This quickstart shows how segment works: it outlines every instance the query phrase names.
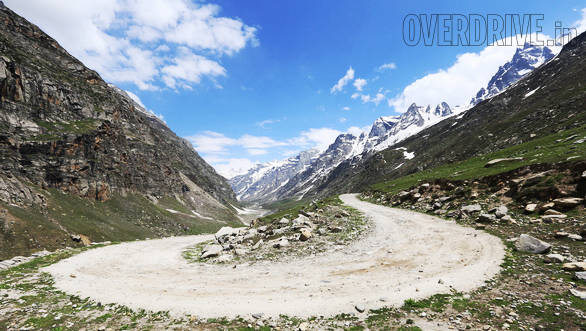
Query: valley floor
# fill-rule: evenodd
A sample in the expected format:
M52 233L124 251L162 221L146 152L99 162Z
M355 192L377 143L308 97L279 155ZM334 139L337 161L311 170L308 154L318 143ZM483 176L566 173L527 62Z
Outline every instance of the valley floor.
M483 285L485 281L498 273L505 254L504 246L497 237L432 216L405 210L390 208L361 201L354 195L341 195L342 201L373 219L375 228L367 237L346 247L333 248L327 252L286 263L264 262L222 265L190 264L182 257L182 250L195 243L212 239L211 235L188 236L126 243L90 250L45 268L55 279L55 287L67 293L90 298L104 304L117 303L131 308L170 312L174 316L188 314L199 317L277 317L282 314L301 317L326 316L380 308L391 305L400 306L407 299L416 299L453 291L468 291Z

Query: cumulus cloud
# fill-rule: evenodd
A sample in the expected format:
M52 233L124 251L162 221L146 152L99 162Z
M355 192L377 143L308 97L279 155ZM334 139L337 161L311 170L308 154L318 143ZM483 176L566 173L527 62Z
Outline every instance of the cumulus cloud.
M331 93L335 93L341 91L348 83L354 79L355 72L352 67L349 67L344 76L338 80L338 82L332 87L330 91Z
M245 173L257 164L251 160L247 158L224 158L218 157L208 156L204 158L210 163L215 169L219 174L229 179Z
M351 108L347 106L344 106L342 109L346 111L349 111Z
M176 88L189 88L200 83L203 77L215 78L226 75L226 71L219 63L219 57L233 55L249 45L257 46L256 28L247 25L239 19L220 16L220 6L187 0L102 0L98 1L84 0L69 1L65 0L32 1L6 0L6 5L34 23L54 38L67 50L89 67L97 71L108 81L116 83L131 83L143 90L155 90L163 87Z
M341 123L344 123L348 120L344 117L340 117L338 121Z
M354 82L353 85L356 89L358 91L362 91L364 86L368 83L367 82L366 80L361 78L357 78Z
M392 70L396 69L397 67L395 63L391 62L389 63L385 63L379 66L378 69L379 71Z

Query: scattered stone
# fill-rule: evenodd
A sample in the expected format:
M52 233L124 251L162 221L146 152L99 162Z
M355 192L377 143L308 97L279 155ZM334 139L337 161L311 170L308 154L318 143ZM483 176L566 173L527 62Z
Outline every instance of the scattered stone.
M508 214L508 209L506 206L502 205L500 205L500 206L496 208L495 215L499 219L503 217Z
M253 312L252 317L256 319L261 319L264 315L263 313L254 313Z
M565 263L562 265L562 269L566 271L585 271L586 269L586 262L568 262L570 263Z
M261 239L251 247L253 248L251 249L255 250L259 248L260 248L260 246L264 243L263 239Z
M309 329L309 324L307 322L304 322L300 323L298 327L298 331L305 331Z
M584 203L584 199L582 198L570 197L572 198L561 198L553 200L554 203L556 207L562 209L562 210L567 209L565 210L570 209Z
M547 209L544 213L544 215L562 215L564 214L560 212L553 209Z
M281 238L281 239L274 243L273 246L275 248L281 248L286 247L290 245L289 241L285 238Z
M583 241L583 237L581 235L575 234L569 234L568 237L570 239L578 241Z
M81 237L82 236L73 234L71 235L70 236L71 240L75 242L81 242Z
M566 218L567 218L567 216L562 214L563 215L545 215L541 216L541 218L544 222L549 223L554 222L552 221L562 220Z
M573 295L583 300L586 300L586 291L583 291L575 289L570 289L569 292Z
M525 205L525 212L530 213L534 213L537 208L537 204L533 203L532 203Z
M312 233L310 229L306 228L302 228L300 231L299 240L301 241L305 241L309 240L312 236Z
M476 222L475 227L476 229L480 230L484 230L486 229L486 225L485 224L477 223Z
M515 222L513 218L509 215L506 215L501 218L501 221L508 223L513 223Z
M538 254L542 254L548 252L551 248L550 244L538 239L526 234L521 234L515 244L516 249L519 251L530 253Z
M574 276L575 279L578 280L586 281L586 271L582 271L580 272L576 272Z
M482 210L481 206L478 204L474 204L472 205L467 205L462 207L461 210L461 211L469 213L476 212L478 212Z
M488 214L484 213L486 214L480 214L478 218L478 222L483 223L490 223L495 221L496 220L496 216L492 214Z
M546 263L562 263L565 261L565 257L559 254L549 254L545 256L543 261Z
M282 225L286 225L290 223L290 220L284 217L280 219L278 223Z
M338 233L342 231L343 229L341 227L335 226L328 226L328 230L333 233Z
M555 207L555 204L552 202L548 202L550 203L547 203L541 206L540 209L541 211L545 211L551 209Z
M485 167L490 167L501 164L511 162L520 161L524 159L521 157L515 157L513 158L503 158L495 159L491 160L485 164Z
M238 248L234 250L235 255L238 256L245 256L247 254L247 250L246 249Z
M559 238L565 238L569 236L569 233L565 232L563 232L559 231L561 232L556 232L554 235L554 237Z
M355 304L355 308L359 313L363 313L365 310L364 306L363 306L359 304L357 304L356 306Z
M207 245L203 248L201 258L205 259L206 258L215 257L219 255L223 250L223 246L216 244L210 244L208 245Z
M236 236L239 232L240 230L235 228L229 227L225 226L227 227L222 227L215 235L216 240L221 244L222 244L228 241L231 236Z

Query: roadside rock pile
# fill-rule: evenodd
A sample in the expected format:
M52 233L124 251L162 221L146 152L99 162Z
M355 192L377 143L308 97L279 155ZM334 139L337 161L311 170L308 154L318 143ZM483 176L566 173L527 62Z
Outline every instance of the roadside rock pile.
M296 257L315 254L341 247L359 238L369 227L370 222L362 218L358 212L338 206L327 206L314 212L301 211L295 218L284 217L274 220L269 223L263 223L259 220L253 221L250 227L242 228L223 227L215 235L215 240L197 246L184 254L188 260L207 261L214 263L226 263L235 261L279 260L290 257Z

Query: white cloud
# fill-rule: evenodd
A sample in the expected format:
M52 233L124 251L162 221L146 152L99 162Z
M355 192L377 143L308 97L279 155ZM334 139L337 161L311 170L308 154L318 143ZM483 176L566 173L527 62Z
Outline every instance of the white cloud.
M354 82L353 84L357 91L362 91L364 86L368 83L367 82L366 80L361 78L357 78Z
M222 153L227 151L226 147L231 146L238 144L237 139L227 137L223 134L212 131L203 131L205 132L191 136L186 137L194 146L197 151L203 153Z
M248 149L247 151L249 154L254 156L267 154L268 152L267 150L259 149Z
M219 16L220 6L184 0L102 0L98 1L86 0L53 0L37 1L5 0L6 5L34 23L54 38L67 50L89 67L95 70L108 81L116 83L132 83L142 90L155 90L165 85L173 87L191 88L195 84L200 83L202 77L207 76L213 78L226 75L225 70L216 59L223 55L233 55L248 45L257 46L256 28L247 25L238 19ZM164 52L166 56L154 54ZM186 74L180 73L182 68ZM177 53L171 51L179 49Z
M392 70L396 69L397 67L395 63L391 62L390 63L386 63L379 66L378 69L379 71Z
M404 112L414 102L421 105L436 104L445 101L451 106L466 105L479 89L485 86L490 79L497 71L500 66L511 59L518 46L514 46L489 46L478 52L471 52L459 54L454 64L446 69L441 69L416 80L404 88L401 93L388 100L388 104L398 112ZM539 40L548 40L548 36L540 36Z
M344 117L340 117L338 121L341 123L344 123L348 120Z
M360 98L363 104L364 103L373 103L377 105L385 99L385 95L383 93L379 92L373 96L369 94L360 94L356 93L351 96L352 99Z
M268 125L280 122L282 120L278 120L269 119L261 121L260 121L255 124L258 126L264 128L266 128Z
M338 82L331 88L330 92L333 93L341 91L348 83L354 79L354 76L355 72L352 67L349 67L344 76L338 80Z
M343 132L333 129L324 127L322 128L311 128L308 130L302 131L298 137L293 138L288 141L292 145L301 147L303 149L315 148L321 151L325 150L330 144L334 142L335 138Z
M256 163L246 158L220 158L208 156L204 159L211 164L219 174L229 179L235 176L246 173L248 170L256 165Z
M342 109L346 111L352 110L351 109L351 108L347 106L344 106Z
M163 80L168 87L175 89L177 86L177 81L179 81L181 87L189 86L192 83L199 84L203 75L213 78L226 75L226 70L218 63L202 56L191 53L187 48L182 48L179 56L172 60L172 64L166 66L161 69L163 76Z

